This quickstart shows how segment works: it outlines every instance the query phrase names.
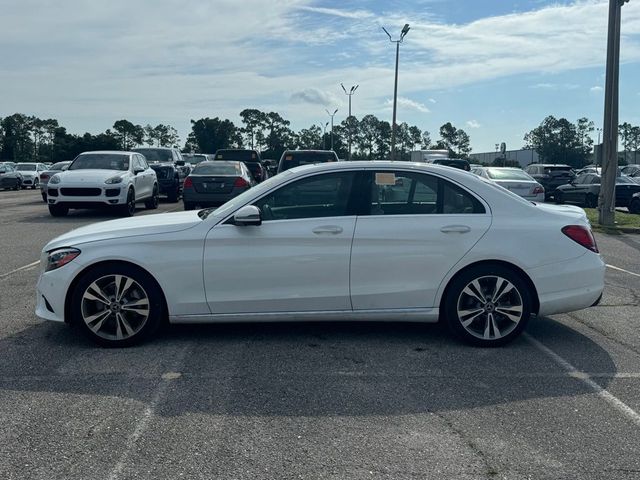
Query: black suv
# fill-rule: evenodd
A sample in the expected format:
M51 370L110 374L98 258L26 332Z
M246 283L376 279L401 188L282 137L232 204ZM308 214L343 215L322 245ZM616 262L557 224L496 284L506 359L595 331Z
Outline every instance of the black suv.
M337 162L338 158L335 152L330 150L287 150L282 155L278 164L277 173L280 173L284 171L301 165L331 162Z
M259 152L255 150L245 149L218 149L215 154L214 159L216 161L220 160L227 161L240 161L244 163L251 173L255 181L259 183L267 179L269 175L265 167L262 162Z
M455 168L461 169L466 171L470 171L471 169L470 165L468 161L463 159L457 159L444 158L440 159L435 159L432 164L436 164L448 166Z
M571 166L562 164L530 164L523 170L530 175L545 188L545 200L548 200L554 196L557 187L570 183L575 177L575 175Z
M171 162L155 162L148 165L156 172L157 180L159 187L159 194L167 196L168 201L173 202L177 202L182 192L184 179L186 176L183 168Z

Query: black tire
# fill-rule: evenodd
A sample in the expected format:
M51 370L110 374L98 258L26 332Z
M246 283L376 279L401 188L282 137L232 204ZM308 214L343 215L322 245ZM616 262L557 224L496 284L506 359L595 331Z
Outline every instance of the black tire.
M47 194L45 192L41 192L41 194L42 198L45 203L47 202Z
M175 190L168 192L167 196L167 200L172 203L174 203L178 202L179 198L179 193L180 187L176 186Z
M554 200L556 204L563 204L564 202L563 193L560 191L556 191L554 194Z
M585 207L588 208L596 208L598 204L598 198L594 194L588 193L585 197Z
M498 265L481 265L469 269L454 278L448 287L443 308L450 330L463 341L469 344L482 347L497 347L507 344L522 333L531 315L531 293L527 284L516 272L506 267ZM498 286L498 279L492 284L494 278L499 278L508 282L513 288L509 290L505 289L502 294L498 295L497 302L490 298L484 306L473 296L468 294L465 290L475 280L481 288L488 288L479 293L486 299L489 295L495 297ZM503 311L520 312L520 319L516 322L509 319ZM465 326L463 322L472 321ZM467 312L466 316L460 313Z
M152 197L146 201L145 202L145 207L148 209L157 209L159 204L159 195L158 186L154 184L153 190Z
M188 202L184 202L184 209L185 211L194 210L195 208L195 204Z
M65 206L61 205L48 205L48 207L50 214L54 217L63 217L67 215L69 210L69 208Z
M19 191L21 189L21 185L18 181L18 184L17 182L13 189L16 191Z
M100 265L84 273L76 285L70 300L71 322L79 327L86 336L99 345L106 347L126 347L138 344L155 333L165 317L164 300L159 286L153 277L143 270L133 265L114 263ZM105 305L106 303L83 298L86 292L90 290L92 297L97 297L95 288L90 286L95 282L102 287L101 293L110 294L107 300L111 300L110 307L101 306L106 316L96 330L90 328L91 321L87 322L96 311L91 309L95 306ZM127 302L140 303L139 297L144 300L146 295L147 305L137 305L140 309L148 305L148 314L145 320L142 315L133 315L133 322L130 317L126 324L134 333L118 340L118 329L127 336L129 332L114 310L126 315L131 315L131 309L126 313L124 307ZM117 292L114 281L114 290L110 289L109 279L116 275L125 276L136 282L122 292L121 300L114 299ZM121 281L121 287L126 286L126 281ZM97 323L92 323L93 328L96 329Z
M129 189L127 196L127 200L125 204L119 206L119 212L121 216L126 217L132 217L135 213L135 204L136 206L135 197L135 193L133 189Z
M633 198L628 208L630 213L635 214L640 214L640 199L638 198Z

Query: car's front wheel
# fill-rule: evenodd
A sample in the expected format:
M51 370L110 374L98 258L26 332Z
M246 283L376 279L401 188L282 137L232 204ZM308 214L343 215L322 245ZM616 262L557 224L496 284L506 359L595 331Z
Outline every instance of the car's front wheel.
M157 209L159 204L159 195L158 186L154 184L152 196L146 201L145 202L145 207L148 209Z
M598 197L593 194L589 193L585 195L585 207L588 208L596 208L598 205Z
M41 191L41 195L44 202L47 202L47 194L43 191L42 193Z
M133 189L129 189L127 196L126 203L119 207L121 215L125 217L130 217L134 215L136 207L135 197L135 193Z
M556 192L554 194L554 199L556 204L562 204L564 203L564 199L562 191L556 190Z
M62 217L67 215L69 210L69 208L64 206L58 205L53 205L49 204L48 207L50 214L54 217Z
M471 268L454 279L448 289L444 307L446 317L452 331L465 342L482 347L494 347L503 345L513 340L523 331L531 314L531 294L525 281L515 272L505 267L488 265Z
M629 212L633 214L640 214L640 198L633 198L628 208L629 208Z
M157 283L148 273L134 266L125 264L105 264L89 270L80 278L72 295L70 309L73 323L78 325L89 338L100 345L108 347L124 347L136 344L155 332L160 324L164 313L163 298Z

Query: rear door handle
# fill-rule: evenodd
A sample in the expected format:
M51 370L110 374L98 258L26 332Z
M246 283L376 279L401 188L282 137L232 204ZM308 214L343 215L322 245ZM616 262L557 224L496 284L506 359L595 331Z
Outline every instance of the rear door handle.
M339 234L343 232L343 228L339 226L333 225L327 225L323 226L319 226L315 228L312 230L314 234L319 235L324 235L329 234L334 235Z
M471 229L469 226L461 225L449 225L441 228L440 231L443 233L461 233L459 234L467 233L471 231Z

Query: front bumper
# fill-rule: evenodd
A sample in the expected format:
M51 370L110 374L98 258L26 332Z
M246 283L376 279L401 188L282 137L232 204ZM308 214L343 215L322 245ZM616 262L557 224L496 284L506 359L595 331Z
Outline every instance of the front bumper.
M47 254L43 252L41 260L41 272L36 287L36 306L35 313L39 318L51 321L60 322L65 322L65 306L66 294L73 280L83 269L84 265L76 259L68 264L55 270L44 272L44 268Z
M98 187L91 187L99 194L77 194L78 190L82 189L87 190L86 186L51 185L49 184L46 189L47 197L47 203L51 205L62 205L71 208L92 208L121 205L126 204L127 198L127 189L120 184ZM72 194L66 194L65 191L69 192L75 190Z

